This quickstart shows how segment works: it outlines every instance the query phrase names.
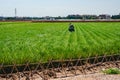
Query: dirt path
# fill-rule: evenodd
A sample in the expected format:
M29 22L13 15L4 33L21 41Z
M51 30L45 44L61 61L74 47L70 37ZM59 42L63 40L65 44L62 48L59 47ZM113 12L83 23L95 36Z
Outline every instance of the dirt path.
M102 73L97 73L93 74L81 75L73 76L64 78L50 79L51 80L120 80L120 75L106 75Z

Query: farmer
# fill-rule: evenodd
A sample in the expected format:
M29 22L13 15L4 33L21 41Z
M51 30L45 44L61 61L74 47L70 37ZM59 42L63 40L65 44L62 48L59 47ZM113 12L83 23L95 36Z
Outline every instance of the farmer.
M74 32L75 30L74 31L74 27L70 22L69 26L69 30L70 32Z

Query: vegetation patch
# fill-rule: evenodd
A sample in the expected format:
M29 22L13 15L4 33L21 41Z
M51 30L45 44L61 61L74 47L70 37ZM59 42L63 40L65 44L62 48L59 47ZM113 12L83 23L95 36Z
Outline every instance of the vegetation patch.
M111 69L107 69L103 71L105 74L120 74L120 69L116 68L109 68Z

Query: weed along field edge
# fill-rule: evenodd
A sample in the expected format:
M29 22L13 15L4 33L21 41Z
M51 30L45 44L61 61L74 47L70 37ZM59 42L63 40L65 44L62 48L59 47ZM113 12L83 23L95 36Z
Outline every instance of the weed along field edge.
M100 23L95 22L91 22L85 23L79 22L71 23L74 25L75 31L75 32L68 32L69 22L62 23L58 22L54 23L45 22L41 23L19 22L0 22L0 64L11 65L15 63L18 64L24 64L28 62L33 63L39 62L40 61L44 63L44 62L48 62L50 60L60 60L75 59L82 58L93 57L97 55L98 56L115 54L119 54L120 52L120 23L118 22L108 22L110 23L104 22L98 22Z

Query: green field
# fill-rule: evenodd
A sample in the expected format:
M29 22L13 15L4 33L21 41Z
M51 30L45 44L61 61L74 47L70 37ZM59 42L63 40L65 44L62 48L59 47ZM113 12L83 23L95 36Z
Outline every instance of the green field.
M103 22L95 23L96 22L88 23L73 23L75 27L75 32L72 32L72 33L68 31L68 24L70 23L40 23L20 22L0 22L0 65L1 63L8 64L13 64L13 62L17 63L18 64L22 64L28 62L28 61L32 63L33 62L37 62L42 61L40 62L45 62L52 59L54 60L71 59L76 59L80 57L85 58L89 56L103 55L105 54L109 55L110 54L116 54L120 53L120 23L118 22L108 22L110 23L105 22L101 23Z

